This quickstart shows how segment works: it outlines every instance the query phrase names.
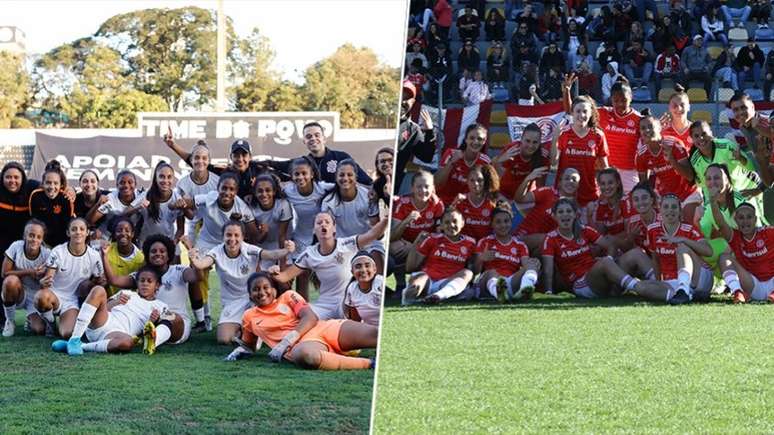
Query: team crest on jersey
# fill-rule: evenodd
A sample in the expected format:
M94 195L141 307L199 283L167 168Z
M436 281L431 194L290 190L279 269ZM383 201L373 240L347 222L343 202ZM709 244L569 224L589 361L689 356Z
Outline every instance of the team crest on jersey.
M764 242L763 240L759 240L756 242L756 246L759 248L762 248L764 246Z
M460 248L460 252L464 255L467 255L468 253L468 249L464 246Z
M627 126L631 128L635 127L633 126L635 125L633 120L628 120L627 122Z
M283 314L289 314L290 312L290 308L285 304L279 304L278 307L278 311Z
M60 205L54 205L53 208L53 213L56 214L60 214L62 211L62 206Z
M364 210L359 210L357 213L357 217L362 220L366 218L366 211Z
M596 142L593 140L589 140L587 144L588 144L589 148L594 148L596 146Z
M433 218L433 213L430 211L428 211L427 213L426 211L425 218L429 220Z
M586 244L586 240L582 239L581 238L578 242L579 247L580 246L584 246Z
M336 260L338 264L343 264L344 262L344 257L342 253L338 252L335 257Z
M165 291L171 291L171 289L172 285L170 281L163 281L162 284L162 289Z
M491 213L490 210L486 209L482 210L482 216L485 217L489 217Z
M518 251L517 250L516 248L512 247L510 250L511 254L516 255Z
M337 168L337 161L332 160L328 162L326 168L329 173L335 173Z
M249 266L245 263L244 263L240 265L240 273L243 275L247 274L249 271Z

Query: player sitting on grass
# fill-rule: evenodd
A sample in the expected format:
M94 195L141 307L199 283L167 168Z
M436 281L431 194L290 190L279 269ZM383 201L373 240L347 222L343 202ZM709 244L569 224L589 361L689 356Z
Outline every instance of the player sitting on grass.
M511 228L513 217L510 208L503 208L499 206L493 212L491 222L494 233L480 240L477 245L474 271L481 274L478 283L481 294L488 294L502 302L506 300L526 300L530 298L538 278L538 272L540 268L540 261L530 257L527 245L511 234Z
M158 323L171 326L166 304L155 298L160 285L160 277L155 268L145 265L137 273L137 293L123 290L109 300L106 291L103 286L96 286L91 290L77 316L72 335L68 341L58 340L52 343L52 351L65 352L72 356L82 355L84 351L89 352L112 353L129 352L134 345L134 337L140 334L147 322ZM85 332L90 343L82 344L81 339Z
M464 223L464 218L458 210L452 208L445 210L440 227L441 233L429 234L422 232L414 242L417 248L409 253L406 265L407 272L413 272L408 281L408 285L402 292L402 305L408 305L416 302L420 295L427 289L427 295L422 301L430 303L436 303L453 298L467 298L471 295L464 293L474 274L468 266L472 259L475 249L475 240L461 234Z
M247 283L250 300L256 305L244 313L241 340L247 348L240 346L227 356L225 360L232 361L249 354L264 342L273 348L268 354L272 361L278 362L285 359L303 368L327 370L366 369L373 367L373 361L367 358L351 357L342 354L348 351L365 348L375 348L377 344L378 329L373 326L349 320L318 320L316 314L301 296L293 291L287 291L277 296L277 283L267 272L257 272L250 276Z
M362 321L370 325L378 327L384 290L384 276L377 273L376 262L368 251L363 250L358 252L352 260L352 271L353 278L347 286L343 303L343 311L346 318L356 321Z
M27 313L27 323L34 334L41 335L46 332L46 325L41 316L34 307L34 297L40 286L39 281L46 273L45 264L51 251L43 245L45 226L40 220L32 219L24 226L24 239L13 242L6 251L2 266L2 299L6 320L2 332L3 337L13 336L15 332L15 311L17 307L24 308Z

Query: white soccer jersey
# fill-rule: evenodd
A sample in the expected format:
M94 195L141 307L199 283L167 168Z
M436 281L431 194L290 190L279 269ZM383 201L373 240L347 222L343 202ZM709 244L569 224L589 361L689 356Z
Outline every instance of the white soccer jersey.
M268 210L263 210L260 205L251 208L257 225L262 224L267 227L267 233L265 239L258 245L262 248L271 250L283 248L278 245L279 233L279 224L282 222L290 222L287 234L289 240L293 232L292 224L293 216L293 210L289 201L285 199L276 199L273 207Z
M221 284L221 296L222 306L237 301L249 301L247 286L247 280L250 274L256 271L262 250L260 247L247 243L243 243L239 253L236 257L232 258L227 255L225 249L225 245L220 243L205 254L215 259L216 268Z
M176 186L176 190L183 196L191 198L195 198L195 196L208 193L213 191L217 191L217 187L219 180L219 176L211 172L208 172L208 179L202 184L198 184L192 180L190 173L179 180ZM185 233L193 242L195 239L194 224L202 219L195 215L193 219L186 218L186 229Z
M348 306L356 309L362 320L366 323L374 326L378 326L382 302L382 296L384 292L384 277L377 274L371 284L371 290L366 293L360 290L357 281L353 280L347 287L344 299L344 304Z
M332 183L320 182L316 182L311 193L305 196L299 193L296 185L292 183L287 184L283 189L295 212L295 227L293 235L293 240L302 244L307 245L311 244L313 238L314 222L315 217L321 210L321 202L326 192L336 186Z
M197 242L197 246L202 252L208 251L218 244L222 243L222 231L223 225L229 221L232 214L237 214L241 215L241 221L245 223L253 222L254 218L252 212L247 204L243 200L238 197L234 197L234 203L230 210L222 210L217 202L218 192L214 191L207 194L195 196L195 202L197 210L197 217L203 220L202 228Z
M336 220L336 233L337 237L347 237L367 232L370 228L369 219L369 200L368 196L369 188L358 184L356 197L350 201L339 201L339 198L329 194L322 202L321 210L329 212L335 216Z
M177 228L176 221L178 217L182 214L182 210L171 210L168 206L181 198L180 193L173 189L171 197L165 202L159 203L159 219L155 220L150 217L148 208L143 208L138 212L143 218L143 223L138 240L141 247L145 239L154 234L162 234L167 236L173 238ZM137 206L147 198L147 190L136 197L135 201L132 204L132 208Z
M100 229L107 235L107 225L112 218L125 212L127 208L131 206L131 203L123 203L119 198L118 190L113 190L107 195L108 201L98 207L97 211L106 216ZM139 215L134 215L131 220L135 226L139 220ZM135 191L135 198L139 197L139 192Z
M50 254L50 249L41 244L39 255L33 259L28 258L24 251L25 240L17 240L11 244L5 253L5 256L12 261L16 270L25 270L34 269L45 264ZM25 291L37 291L40 287L39 281L36 277L27 275L21 279Z
M312 304L328 307L336 307L340 308L347 285L351 277L351 259L358 250L356 236L344 238L338 238L333 252L327 255L321 255L318 244L308 247L293 263L300 268L314 271L320 281L319 298Z
M46 263L46 267L52 269L56 269L52 286L52 291L59 295L71 296L75 294L77 287L81 282L90 278L104 275L104 269L100 254L98 251L88 246L83 254L79 256L74 255L70 251L67 243L63 243L52 249Z
M188 302L189 298L188 287L188 283L184 280L183 275L187 267L183 265L170 265L167 271L161 278L161 284L156 296L157 299L167 304L169 311L179 314L183 318L188 317ZM129 275L137 282L137 271Z
M130 300L125 304L118 304L113 307L110 312L113 321L122 326L122 332L133 336L141 334L145 323L149 321L152 312L155 308L160 315L168 309L167 304L158 299L152 300L143 299L138 293L126 290L121 290L116 296L122 293L128 295Z

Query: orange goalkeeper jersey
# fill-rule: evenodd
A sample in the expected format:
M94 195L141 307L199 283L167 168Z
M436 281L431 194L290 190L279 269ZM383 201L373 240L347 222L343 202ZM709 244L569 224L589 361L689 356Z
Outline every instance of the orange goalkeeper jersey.
M255 344L257 337L272 348L280 342L284 336L298 325L300 311L308 305L301 295L293 291L289 290L280 295L273 303L267 306L250 308L243 314L242 333L242 340L251 345Z

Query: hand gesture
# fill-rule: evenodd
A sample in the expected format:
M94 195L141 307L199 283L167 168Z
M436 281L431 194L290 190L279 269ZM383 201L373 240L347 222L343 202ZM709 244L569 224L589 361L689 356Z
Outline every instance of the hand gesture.
M189 251L193 249L193 244L191 240L187 235L183 235L180 239L180 241L186 248Z
M46 270L45 266L43 265L38 265L34 270L34 277L38 279L39 280L45 276Z
M124 305L128 303L130 299L131 298L129 294L125 292L120 292L116 300L118 305ZM151 314L151 318L153 316L153 312L155 312L158 316L158 312L154 309Z
M109 201L109 197L106 195L100 195L98 202L100 206L108 202Z
M503 163L510 160L516 156L520 153L519 149L516 147L508 147L504 152L499 155L494 159L496 163Z
M531 181L536 180L546 175L548 171L549 168L546 166L543 166L536 168L525 177L525 179Z
M492 249L488 249L481 253L480 255L480 259L485 262L487 262L491 261L495 259L495 253Z
M163 140L166 145L170 148L174 148L173 147L175 143L173 137L171 126L169 127L168 128L168 133L163 136Z
M65 198L66 199L70 202L74 202L76 198L76 194L75 189L71 186L67 186L64 190L63 194Z
M577 79L577 78L574 72L565 75L564 82L563 80L562 87L563 91L565 91L569 93L571 89L573 84Z
M663 113L659 120L664 128L672 124L672 119L671 112L667 111Z
M423 241L429 237L429 233L425 231L421 231L417 236L414 241L414 246L419 246Z
M107 241L103 241L105 242L101 244L100 248L101 254L102 252L103 257L107 257L111 248L111 245Z
M199 258L200 254L199 250L195 247L190 247L192 248L186 248L189 249L189 259L193 261L193 260L197 260Z
M421 213L417 210L413 210L407 217L406 219L411 223L412 223L421 217Z
M138 208L144 209L149 207L150 203L149 200L145 199L144 199L139 203Z
M149 320L153 323L156 324L160 317L160 314L157 309L154 308L151 313L150 316Z
M462 150L457 149L452 152L450 160L449 159L449 164L455 163L463 158L464 154Z
M279 275L280 271L281 271L279 266L277 265L273 265L269 267L267 271L270 275Z
M432 118L428 110L423 108L420 112L420 126L427 130L432 130L434 125L433 124Z
M286 240L284 243L284 249L287 250L288 253L292 253L295 252L296 248L296 245L294 241L290 240Z

